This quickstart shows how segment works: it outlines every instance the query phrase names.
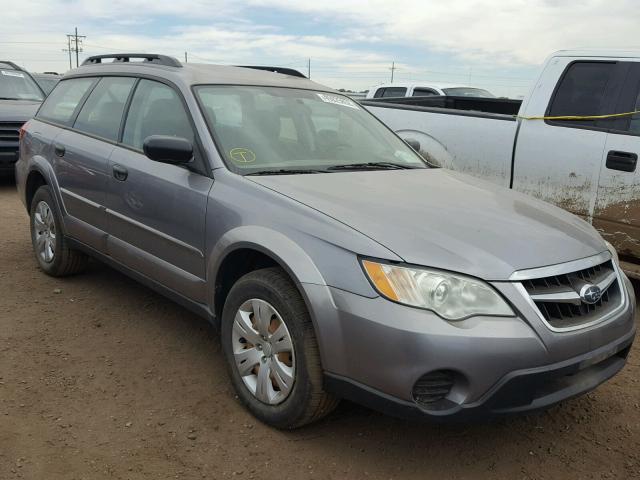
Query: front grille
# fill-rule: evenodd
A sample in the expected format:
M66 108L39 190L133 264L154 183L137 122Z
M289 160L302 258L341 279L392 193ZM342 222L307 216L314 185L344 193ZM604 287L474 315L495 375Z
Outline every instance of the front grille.
M423 406L428 406L445 398L450 392L454 382L454 376L453 372L445 370L437 370L424 375L418 379L413 388L413 397L415 402Z
M23 123L11 122L12 123L4 122L0 122L0 167L13 165L18 160L19 138L19 131Z
M605 316L619 305L621 300L621 292L619 282L611 260L601 264L570 273L526 280L522 283L542 315L552 327L560 329L578 327L582 324L590 323ZM602 296L594 303L588 303L580 297L580 291L586 285L597 285L601 286Z
M17 143L19 140L19 131L23 123L13 123L0 122L0 143L5 142Z

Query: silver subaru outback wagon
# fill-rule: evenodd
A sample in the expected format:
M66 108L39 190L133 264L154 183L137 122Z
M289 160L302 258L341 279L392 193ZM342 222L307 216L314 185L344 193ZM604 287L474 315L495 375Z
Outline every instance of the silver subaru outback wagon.
M554 206L455 172L431 167L408 145L353 100L288 70L184 64L163 55L117 55L93 57L64 77L21 132L20 158L16 166L19 194L30 215L32 242L38 264L47 275L60 276L81 272L89 256L96 257L184 305L220 327L220 337L231 380L242 402L259 419L278 428L296 428L327 415L342 397L403 417L468 419L540 409L591 390L622 370L635 334L633 289L619 267L616 253L588 223Z

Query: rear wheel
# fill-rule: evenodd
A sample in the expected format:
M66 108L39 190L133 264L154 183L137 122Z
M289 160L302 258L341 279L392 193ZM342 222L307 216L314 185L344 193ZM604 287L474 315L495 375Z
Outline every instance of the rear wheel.
M269 268L255 271L243 276L232 288L226 300L223 312L221 338L232 382L241 400L254 415L262 421L278 428L296 428L317 420L329 413L339 402L322 389L322 368L314 329L305 304L297 288L281 268Z
M46 273L52 276L64 276L78 273L86 267L88 259L85 254L69 247L67 239L62 235L60 214L57 210L50 188L44 185L37 190L32 200L30 216L31 222L31 238L36 259L41 269Z

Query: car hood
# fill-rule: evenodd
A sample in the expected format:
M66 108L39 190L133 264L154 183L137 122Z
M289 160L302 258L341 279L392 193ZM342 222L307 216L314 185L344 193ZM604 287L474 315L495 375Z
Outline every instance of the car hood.
M442 169L415 169L411 170L377 171L247 177L255 182L323 213L355 229L384 246L408 263L464 273L488 280L507 280L514 271L556 264L590 256L606 250L605 242L591 226L577 217L549 204L463 174Z
M41 102L37 101L17 100L0 100L0 122L25 122L33 117L38 109Z

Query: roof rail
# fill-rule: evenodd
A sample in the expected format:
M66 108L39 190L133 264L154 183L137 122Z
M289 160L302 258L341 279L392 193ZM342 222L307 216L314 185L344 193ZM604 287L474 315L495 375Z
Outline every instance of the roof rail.
M291 68L270 66L258 66L238 65L238 67L247 68L266 71L287 75L303 78L308 78L299 71Z
M24 71L24 69L18 65L13 62L4 60L0 60L0 64L4 64L8 65L14 69L16 70L23 71Z
M93 65L102 64L104 59L113 59L113 61L107 63L128 63L132 59L143 59L142 63L151 63L161 65L176 67L182 67L182 65L176 58L165 55L137 53L120 53L116 54L111 54L97 55L89 57L81 64L84 65Z

